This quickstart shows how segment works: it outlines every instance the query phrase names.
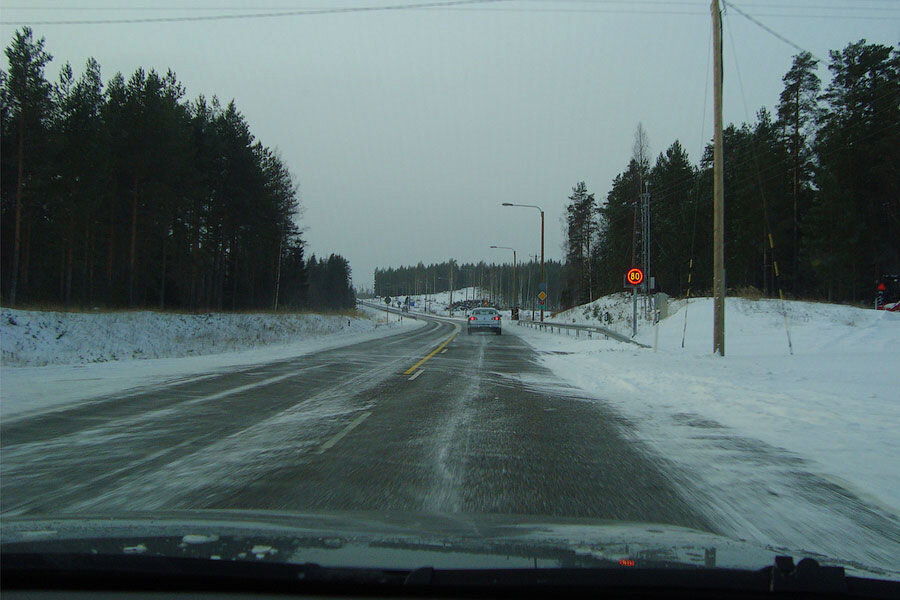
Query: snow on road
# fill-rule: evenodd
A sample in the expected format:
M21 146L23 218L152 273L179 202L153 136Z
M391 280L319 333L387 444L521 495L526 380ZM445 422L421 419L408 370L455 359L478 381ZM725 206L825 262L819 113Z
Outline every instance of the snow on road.
M795 354L789 355L781 304L773 300L726 299L726 358L712 356L712 299L672 302L673 314L660 323L658 331L644 321L636 339L652 346L658 332L657 351L606 340L546 333L522 327L508 328L539 350L543 364L565 380L609 404L633 426L637 436L688 475L693 487L709 492L703 501L730 515L732 530L768 543L783 541L786 529L797 528L789 536L795 547L826 548L835 556L853 540L867 564L880 563L900 572L900 479L896 475L900 457L900 357L900 315L846 306L799 302L785 303ZM614 328L631 329L621 297L596 300L598 318L611 311ZM556 322L597 323L592 305L554 316ZM816 505L848 494L854 496L842 510ZM863 548L878 529L885 527L893 548L885 548L883 539ZM686 309L688 313L685 347L681 347ZM847 531L864 531L855 540Z
M419 327L425 323L408 319L387 324L373 311L364 308L362 317L310 314L232 314L214 313L197 315L138 311L99 313L66 313L12 310L4 308L0 314L0 343L2 350L0 369L0 418L7 419L77 402L159 384L205 378L236 368L286 359L394 334L405 329Z

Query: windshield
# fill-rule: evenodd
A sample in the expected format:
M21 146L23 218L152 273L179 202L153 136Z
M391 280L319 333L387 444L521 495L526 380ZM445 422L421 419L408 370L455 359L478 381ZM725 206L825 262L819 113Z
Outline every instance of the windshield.
M514 544L524 565L543 556L522 551L550 545L588 554L592 560L548 559L547 565L631 564L659 548L694 547L666 555L665 565L765 567L776 552L900 580L900 405L897 401L900 366L900 6L878 0L855 6L820 0L773 2L435 1L194 2L183 5L85 0L76 7L34 0L3 7L0 25L6 55L0 78L0 478L3 531L31 520L132 518L150 530L123 536L122 548L150 547L151 520L178 516L177 553L183 535L220 536L209 515L246 510L242 526L288 514L338 536L365 524L372 538L352 546L355 565L377 560L377 537L396 525L410 545L385 563L427 566L441 537L479 541L464 548L480 556L509 542L505 522L535 534ZM428 528L430 518L448 519L459 527Z

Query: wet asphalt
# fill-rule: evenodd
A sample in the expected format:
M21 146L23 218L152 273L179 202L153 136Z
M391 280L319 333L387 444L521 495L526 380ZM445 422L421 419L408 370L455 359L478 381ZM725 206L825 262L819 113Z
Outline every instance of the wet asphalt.
M359 344L223 373L202 374L190 381L141 389L128 395L96 399L70 408L4 423L0 429L0 515L84 514L185 509L268 509L286 511L383 511L531 515L666 523L708 530L713 529L680 493L687 485L673 468L629 435L629 425L602 403L563 383L538 364L537 355L508 324L502 335L468 334L459 322L432 319L422 328Z

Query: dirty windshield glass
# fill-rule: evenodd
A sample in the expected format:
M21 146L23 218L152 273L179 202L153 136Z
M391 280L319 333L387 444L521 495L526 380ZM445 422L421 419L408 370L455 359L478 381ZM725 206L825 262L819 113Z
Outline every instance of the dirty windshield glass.
M198 553L256 560L421 566L452 563L421 545L385 556L376 541L391 531L410 543L443 544L512 566L669 565L766 567L777 552L895 581L900 577L900 404L897 397L900 368L900 5L892 1L712 1L260 0L175 3L7 1L0 12L4 50L0 76L0 515L4 532L39 531L48 545L78 536L117 538L116 553ZM240 550L225 541L285 515L298 543L263 538ZM171 543L158 541L155 529L171 518ZM239 518L242 533L209 524ZM137 523L124 534L109 519Z

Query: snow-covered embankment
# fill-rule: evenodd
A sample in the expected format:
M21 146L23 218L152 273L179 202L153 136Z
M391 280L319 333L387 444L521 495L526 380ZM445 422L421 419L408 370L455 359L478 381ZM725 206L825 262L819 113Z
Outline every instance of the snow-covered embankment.
M3 350L0 374L0 417L8 417L167 381L213 373L243 366L293 358L313 352L369 340L421 326L421 322L407 319L385 323L382 313L365 309L357 316L308 314L234 313L185 314L142 311L71 313L14 310L5 308L0 311L0 346Z

